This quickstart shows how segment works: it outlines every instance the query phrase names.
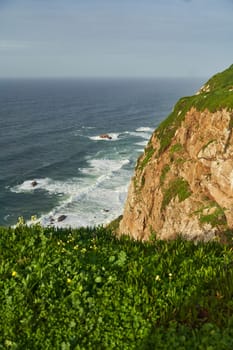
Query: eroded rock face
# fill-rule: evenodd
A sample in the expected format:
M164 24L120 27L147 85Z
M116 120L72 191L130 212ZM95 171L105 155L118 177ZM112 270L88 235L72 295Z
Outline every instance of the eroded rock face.
M175 119L165 125L167 129L163 131L164 125L154 132L148 145L143 155L138 161L130 186L122 220L120 224L119 233L129 234L136 239L147 240L153 232L161 239L171 239L181 235L189 239L195 239L210 240L219 232L229 228L233 228L233 140L232 125L233 115L232 108L228 106L219 108L212 112L207 108L201 110L193 106L188 107L186 102L186 109L179 121L182 110L175 110ZM211 84L208 84L208 91L200 90L198 97L205 99L206 93L211 94ZM167 134L170 138L165 140ZM231 101L230 94L228 100Z

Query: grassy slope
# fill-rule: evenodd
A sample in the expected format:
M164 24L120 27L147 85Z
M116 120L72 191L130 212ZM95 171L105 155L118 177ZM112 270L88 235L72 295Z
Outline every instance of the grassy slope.
M187 97L184 97L179 100L175 106L173 111L158 127L155 132L160 141L160 148L158 154L159 156L169 146L174 135L177 129L181 124L187 112L193 107L201 111L207 109L212 112L223 109L223 108L232 109L233 107L233 65L224 71L213 76L204 86L201 90L199 94ZM146 159L150 159L153 154L151 149L151 145L149 143L145 158ZM143 167L146 165L147 161L143 160L144 163L139 166ZM233 126L233 122L231 122L231 127ZM148 152L149 158L147 155Z
M151 349L204 349L229 350L233 348L233 273L232 269L233 255L231 245L221 245L216 242L206 244L187 242L179 239L171 242L158 241L145 243L133 241L126 237L118 239L108 230L102 228L94 229L63 230L43 229L39 225L29 228L21 224L15 229L0 228L0 252L0 349Z

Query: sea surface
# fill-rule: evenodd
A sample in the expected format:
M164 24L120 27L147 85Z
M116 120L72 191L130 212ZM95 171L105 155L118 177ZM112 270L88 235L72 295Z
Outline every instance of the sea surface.
M203 79L82 79L0 80L0 225L8 226L16 224L18 216L22 216L29 222L32 215L36 215L42 225L53 225L65 227L93 226L108 223L122 213L129 183L132 176L137 158L143 151L153 131L171 111L175 103L180 97L194 94L202 84ZM112 139L102 139L99 135L107 133ZM57 220L63 215L63 221Z

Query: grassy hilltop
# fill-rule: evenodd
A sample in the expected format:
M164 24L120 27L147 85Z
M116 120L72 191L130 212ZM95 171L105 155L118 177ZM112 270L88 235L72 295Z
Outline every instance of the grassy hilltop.
M160 140L160 148L159 152L160 154L169 146L172 139L177 129L181 124L187 112L193 107L200 111L207 109L211 112L214 112L223 108L230 110L233 108L233 100L232 96L233 86L233 64L229 68L220 73L218 73L208 80L199 91L196 95L181 98L177 103L174 108L172 112L160 125L157 129L155 133ZM233 127L233 119L230 126Z
M15 229L0 228L0 252L0 349L63 349L89 350L96 349L177 349L224 350L233 348L233 249L231 237L229 244L221 245L217 242L196 243L179 239L169 242L157 240L145 243L134 241L125 236L118 239L108 230L103 228L89 229L63 230L51 228L43 228L37 224L30 228L20 222Z

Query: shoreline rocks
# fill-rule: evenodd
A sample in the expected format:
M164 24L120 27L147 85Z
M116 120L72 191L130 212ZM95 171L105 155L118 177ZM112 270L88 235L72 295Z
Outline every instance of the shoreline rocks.
M102 139L105 139L112 140L112 137L108 134L102 134L98 136Z

